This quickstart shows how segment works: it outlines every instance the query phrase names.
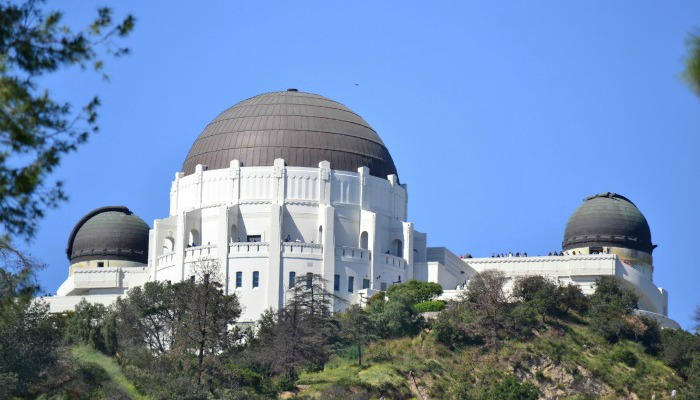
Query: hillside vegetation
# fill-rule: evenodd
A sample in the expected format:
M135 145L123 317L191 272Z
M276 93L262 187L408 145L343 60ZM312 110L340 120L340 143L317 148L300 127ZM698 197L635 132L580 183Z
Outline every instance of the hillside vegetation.
M442 292L438 284L412 281L396 285L368 300L367 307L349 306L342 314L330 312L334 295L326 290L325 282L318 276L299 281L288 292L284 309L265 312L255 326L235 324L241 309L236 296L222 293L215 265L202 265L197 280L173 284L150 282L110 308L83 302L71 313L51 316L40 303L18 301L5 303L0 324L0 398L72 399L76 398L225 399L358 399L477 399L598 398L623 399L669 398L673 389L680 399L700 399L700 334L661 329L654 320L634 314L638 298L611 278L599 279L595 294L585 297L576 286L560 286L542 276L519 278L512 292L504 292L505 276L492 270L475 276L463 297L448 303L435 300Z

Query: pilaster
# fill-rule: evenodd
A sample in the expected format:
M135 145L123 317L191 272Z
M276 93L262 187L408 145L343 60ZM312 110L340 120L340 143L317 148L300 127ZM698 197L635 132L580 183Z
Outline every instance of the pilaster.
M369 198L369 191L367 185L367 178L370 174L369 168L365 167L361 167L357 169L360 189L360 210L366 210L370 200Z
M196 195L195 204L195 208L201 208L202 206L203 179L203 172L208 168L202 164L198 164L195 169L196 184L195 197Z
M267 304L278 310L283 306L284 293L281 263L282 222L285 192L285 184L286 172L283 159L275 159L273 166L273 199L270 209L270 225L268 242L269 244L269 261L266 280Z
M228 256L228 230L229 223L228 216L228 207L222 205L218 207L219 211L219 220L217 238L217 249L219 268L219 273L224 280L224 290L227 295L229 292L229 279Z
M186 216L186 212L181 212L177 217L177 225L175 241L174 247L175 255L175 265L178 271L180 272L179 281L183 281L185 279L184 262L185 250L187 246Z
M229 178L231 183L230 194L231 192L231 204L238 204L240 197L240 188L241 168L241 164L239 160L232 160L230 164L229 172L230 174Z
M370 289L375 289L381 285L375 285L375 281L377 277L379 259L381 259L381 250L379 243L377 224L377 215L373 212L368 212L369 216L368 242L368 248L371 252L370 275Z
M403 244L404 242L403 251L403 257L407 263L407 274L406 281L407 281L413 278L414 272L413 268L414 264L414 250L413 252L414 245L413 222L403 222Z

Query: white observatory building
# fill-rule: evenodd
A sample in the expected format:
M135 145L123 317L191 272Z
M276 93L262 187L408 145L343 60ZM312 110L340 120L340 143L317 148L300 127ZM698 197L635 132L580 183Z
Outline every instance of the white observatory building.
M337 310L360 302L391 285L413 279L441 283L448 298L463 290L470 277L486 269L500 269L510 278L537 273L564 283L575 283L590 293L597 276L612 275L641 294L640 308L671 325L676 323L666 318L668 294L652 282L651 234L645 219L632 203L620 195L609 195L599 217L584 204L567 224L563 256L542 257L461 259L443 247L426 248L426 234L415 231L407 216L408 193L382 140L365 120L341 104L321 96L292 90L261 94L234 105L215 118L194 141L180 172L175 173L170 192L170 208L167 217L155 220L152 229L125 207L105 207L92 211L79 221L69 238L67 254L71 264L69 276L54 297L47 298L53 312L72 309L82 298L109 305L131 288L153 280L177 282L193 278L197 265L203 262L218 264L226 293L237 293L244 308L241 321L254 321L265 309L283 307L287 290L295 282L317 273L322 276L338 297L347 301L334 304Z

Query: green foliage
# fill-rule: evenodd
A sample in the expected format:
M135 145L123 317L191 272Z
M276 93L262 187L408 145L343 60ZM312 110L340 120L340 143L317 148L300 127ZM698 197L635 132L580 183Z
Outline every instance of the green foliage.
M441 300L433 300L429 301L426 301L418 303L414 305L414 309L419 313L430 312L438 312L444 310L446 307L446 302Z
M368 314L358 305L353 305L340 314L339 318L340 322L340 337L344 339L350 344L356 346L357 352L358 365L362 367L362 355L363 347L367 345L374 336L374 332Z
M629 349L621 347L617 347L612 354L612 360L616 362L620 362L625 364L630 367L634 367L637 363L638 359L635 353Z
M41 381L41 376L44 371L51 369L57 358L56 349L60 341L60 332L54 319L50 317L48 305L42 302L32 302L20 300L11 303L5 304L1 310L0 321L0 378L5 384L3 391L21 396L26 396L31 386Z
M134 18L130 15L118 23L114 22L110 8L100 8L96 18L89 28L75 31L62 23L62 12L43 10L43 0L27 0L21 3L11 2L0 2L0 102L0 225L4 236L8 234L32 237L36 229L36 224L47 208L52 208L67 198L61 181L47 183L48 177L60 163L62 156L75 150L88 139L89 135L97 131L97 111L100 101L96 96L78 113L74 113L69 103L57 101L45 90L39 88L42 76L74 66L93 66L95 70L102 70L104 64L98 50L103 49L108 55L119 56L127 53L127 48L118 48L113 40L127 36L134 26Z
M632 291L622 288L617 280L612 277L602 277L597 280L596 290L590 299L590 306L588 313L590 319L591 329L602 336L609 342L614 343L622 338L630 336L631 327L626 317L632 314L635 308L637 308L638 298Z
M596 280L596 289L590 300L591 313L594 314L600 309L609 308L614 309L624 315L630 315L638 306L638 296L631 291L622 287L616 278L607 276L603 276Z
M321 370L332 353L333 347L339 341L338 330L339 332L338 320L332 318L331 305L334 295L327 290L325 280L319 275L314 275L309 289L305 280L300 280L288 290L285 306L277 312L275 316L269 315L264 317L263 332L258 333L255 358L258 364L275 373L284 375L286 380L292 382L297 378L300 369ZM347 336L360 341L359 331L353 333L346 331ZM364 318L358 314L357 318Z
M588 310L589 304L589 300L578 285L570 284L560 289L561 291L560 299L564 312L574 311L580 314L585 314Z
M691 334L682 330L666 329L662 331L661 349L661 357L665 363L678 372L684 379L688 379L691 375L690 368L693 361L693 357L700 353L700 336Z
M391 300L396 297L400 297L406 301L415 304L430 301L442 294L442 287L439 283L418 281L414 279L407 282L399 284L391 285L386 292L386 296Z
M83 299L76 307L74 312L68 318L65 333L67 340L72 343L89 345L102 352L106 352L105 341L105 336L103 332L103 323L108 310L101 304L90 303Z
M474 314L464 301L451 304L445 311L440 314L436 320L432 322L431 327L437 341L448 346L452 349L467 345L481 343L479 334L477 332Z
M229 358L237 351L241 331L233 327L241 311L237 296L224 294L220 282L218 263L213 262L200 262L192 266L196 281L187 281L172 285L166 283L150 282L140 288L132 289L127 297L116 303L116 326L118 350L127 375L147 394L160 398L199 398L208 390L227 387L234 384L233 380L238 378L231 373ZM108 326L111 317L107 313L104 326Z
M373 325L378 335L385 338L398 337L415 334L420 330L423 320L414 307L415 298L410 293L402 292L396 292L389 301L383 301L376 300L369 303L368 312L369 318Z
M556 284L548 279L538 275L517 278L513 290L513 296L522 301L535 312L542 317L544 323L546 316L553 316L558 315L564 311L561 309L562 303L562 289Z
M700 34L696 33L689 35L687 42L689 52L684 73L684 78L693 91L700 97Z
M502 380L494 383L487 392L483 399L494 400L536 400L539 396L539 392L536 386L529 382L521 382L515 377L510 375Z

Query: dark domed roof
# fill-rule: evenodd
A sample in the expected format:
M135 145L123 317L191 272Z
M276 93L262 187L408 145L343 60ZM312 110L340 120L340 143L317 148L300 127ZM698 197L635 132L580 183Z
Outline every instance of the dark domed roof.
M109 206L96 209L84 216L76 225L70 235L66 252L71 264L82 261L97 260L119 260L132 261L147 264L148 258L149 226L140 218L132 213L126 206Z
M183 166L183 172L188 175L193 173L197 164L205 165L210 169L228 168L232 160L237 159L245 166L272 166L275 158L283 158L288 166L317 167L320 161L329 161L332 169L356 172L359 167L368 166L371 175L384 178L391 174L398 175L392 158L381 139L366 121L343 105L319 95L290 90L281 92L265 93L240 102L222 113L207 126L191 147Z
M645 217L631 201L625 197L618 194L608 192L599 194L586 198L583 203L573 214L567 222L562 249L567 250L580 247L598 246L627 248L651 253L656 246L652 244L650 228Z

